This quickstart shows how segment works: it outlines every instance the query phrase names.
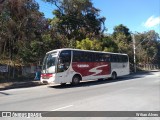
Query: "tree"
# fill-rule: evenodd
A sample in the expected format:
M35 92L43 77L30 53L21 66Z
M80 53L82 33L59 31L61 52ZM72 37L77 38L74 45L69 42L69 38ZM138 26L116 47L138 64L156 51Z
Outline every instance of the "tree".
M113 41L112 36L107 36L103 37L101 41L102 43L102 47L103 51L108 52L118 52L118 48L117 44Z
M133 50L132 43L133 45L131 35L129 31L129 30L130 29L125 26L121 24L119 25L114 27L114 31L112 36L113 38L113 39L117 45L118 47L118 52L121 53L125 53L129 55L130 61L132 64L133 62Z
M55 16L51 21L51 28L57 36L60 35L62 36L63 40L67 41L74 40L81 40L86 38L90 38L99 37L101 36L105 29L104 24L105 18L99 16L99 10L93 6L92 2L89 0L45 0L43 1L49 2L53 4L58 8L52 12ZM67 43L66 41L65 43Z
M123 53L127 52L127 48L128 50L131 46L131 44L132 40L131 35L129 31L129 30L130 29L125 26L121 24L119 25L114 27L114 31L112 37L114 38L112 38L116 43L118 46L118 52Z
M78 41L76 42L77 44L76 43L76 48L85 50L89 50L102 51L102 43L96 40L91 40L88 38L84 39L82 41Z
M128 45L130 41L131 42L132 41L131 34L129 31L129 28L128 28L122 24L119 25L114 27L113 38L118 42L122 41L127 42ZM122 36L123 39L116 39L118 38L120 37L118 36Z
M154 30L150 30L150 31L138 34L135 34L135 39L137 44L136 47L136 53L138 60L136 60L140 63L144 64L148 63L152 64L154 63L158 63L159 51L158 47L159 47L157 39L159 38L158 32L157 34Z
M23 61L23 57L21 53L25 51L24 50L30 49L30 44L32 40L36 40L40 41L41 40L41 36L45 29L46 25L46 21L44 17L43 18L43 14L38 11L39 7L37 3L33 0L8 0L3 2L3 8L1 13L0 14L0 22L1 20L0 27L0 31L2 31L0 34L0 45L2 46L0 52L3 56L3 58L11 59L12 61L15 60L19 60L17 61L21 62ZM22 61L18 61L20 60L22 60Z

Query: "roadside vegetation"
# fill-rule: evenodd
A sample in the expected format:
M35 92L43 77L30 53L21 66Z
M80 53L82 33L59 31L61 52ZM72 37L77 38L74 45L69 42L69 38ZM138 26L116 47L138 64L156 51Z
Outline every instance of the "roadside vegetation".
M50 3L54 5L53 13L54 17L52 18L45 18L43 13L39 11L39 7L38 3L34 0L4 0L0 5L0 64L7 64L14 68L16 67L33 64L41 65L45 53L49 51L54 49L65 48L74 48L91 50L111 52L127 53L129 55L131 66L133 63L133 46L132 35L134 34L136 42L136 63L140 65L153 64L160 65L160 45L159 34L153 30L145 31L141 33L135 32L132 34L128 27L122 24L115 26L112 34L107 33L107 26L105 26L105 21L107 17L100 16L100 9L94 7L92 2L89 0L42 0L42 1ZM7 76L15 77L15 70L13 69ZM1 73L1 77L5 74Z

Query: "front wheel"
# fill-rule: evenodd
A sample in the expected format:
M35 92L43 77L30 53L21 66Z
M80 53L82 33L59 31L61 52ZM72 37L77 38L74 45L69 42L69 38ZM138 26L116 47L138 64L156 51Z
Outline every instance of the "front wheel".
M111 79L112 78L114 80L118 79L117 78L117 76L116 72L113 72L112 75Z
M78 85L80 81L80 80L79 76L74 76L72 79L72 85Z

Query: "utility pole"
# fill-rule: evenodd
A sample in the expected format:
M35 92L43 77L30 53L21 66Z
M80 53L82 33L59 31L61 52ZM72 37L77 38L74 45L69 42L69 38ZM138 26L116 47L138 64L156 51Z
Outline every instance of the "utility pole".
M134 71L136 74L136 58L135 53L136 55L136 50L135 43L136 45L134 33L132 36L133 42L133 46L134 58Z

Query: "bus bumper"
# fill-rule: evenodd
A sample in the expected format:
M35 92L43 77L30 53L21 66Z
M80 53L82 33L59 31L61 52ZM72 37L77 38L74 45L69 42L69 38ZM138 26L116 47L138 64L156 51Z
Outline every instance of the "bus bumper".
M53 74L42 74L41 77L40 81L42 81L40 82L46 84L50 84L54 83L55 79L55 75Z

